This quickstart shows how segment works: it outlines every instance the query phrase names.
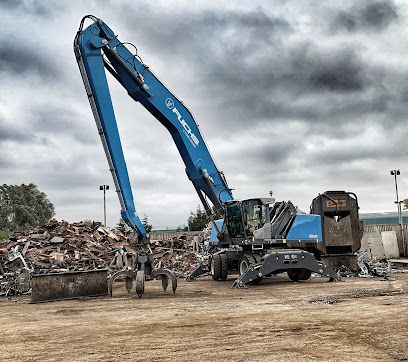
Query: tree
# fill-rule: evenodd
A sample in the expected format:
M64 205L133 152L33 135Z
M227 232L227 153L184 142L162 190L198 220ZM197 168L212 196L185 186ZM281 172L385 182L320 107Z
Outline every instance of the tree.
M188 220L188 227L190 231L200 231L204 229L206 227L210 220L210 218L203 209L202 210L200 206L198 206L195 212L191 212L189 217Z
M36 225L48 222L55 215L55 209L53 204L48 199L46 194L39 191L36 185L31 183L28 185L8 185L4 184L0 186L0 230L12 231L23 230L27 230Z
M132 228L121 218L118 223L116 228L125 235L129 234L133 232ZM147 233L150 233L152 229L152 225L149 222L147 215L144 215L142 222L143 226L144 226Z
M193 231L200 231L204 229L206 227L213 217L214 219L215 220L223 218L221 212L216 209L214 205L212 208L212 217L208 216L205 210L201 209L200 205L199 204L195 212L190 212L190 216L188 219L188 230Z
M149 222L147 215L144 215L142 221L143 226L144 226L147 233L150 233L152 229L152 226Z
M404 210L407 209L408 209L408 198L407 198L403 200L404 204Z
M118 223L116 227L121 233L125 235L129 233L131 230L131 229L122 218L121 218Z
M120 231L123 235L128 236L134 232L134 230L121 218L118 223L116 229Z

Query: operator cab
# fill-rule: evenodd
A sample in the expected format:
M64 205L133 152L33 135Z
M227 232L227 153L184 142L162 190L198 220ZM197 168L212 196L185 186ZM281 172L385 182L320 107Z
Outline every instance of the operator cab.
M270 222L269 205L274 204L275 200L272 198L257 198L253 199L249 199L240 201L230 201L225 203L226 225L229 237L232 238L244 239L254 237L255 231L261 229L265 224Z

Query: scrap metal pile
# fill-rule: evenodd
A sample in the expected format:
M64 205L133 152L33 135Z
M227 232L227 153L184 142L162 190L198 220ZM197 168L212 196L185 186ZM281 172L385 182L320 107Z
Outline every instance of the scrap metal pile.
M202 260L203 256L194 252L192 248L192 240L187 238L187 236L183 235L178 238L174 238L171 240L151 240L150 244L156 260L155 265L156 268L162 268L174 271L178 277L184 278L195 268L199 265Z
M358 269L353 270L343 264L337 271L341 277L361 277L366 278L375 276L385 278L389 278L393 272L391 264L388 260L378 260L374 255L373 257L370 248L356 253Z
M110 272L127 268L132 268L138 248L133 238L116 229L106 228L96 222L90 223L80 222L70 224L64 221L51 220L48 224L38 226L29 232L18 233L6 240L0 240L0 295L24 294L30 292L30 279L32 274L42 274L51 272L82 271L102 269L106 268ZM157 267L167 268L176 272L177 276L184 276L199 263L197 256L192 252L190 240L183 236L179 238L167 241L155 240L151 242L151 248L156 260Z
M361 277L376 276L388 278L392 272L391 263L387 261L379 261L374 257L372 255L369 249L359 253L358 259L359 273L360 278Z

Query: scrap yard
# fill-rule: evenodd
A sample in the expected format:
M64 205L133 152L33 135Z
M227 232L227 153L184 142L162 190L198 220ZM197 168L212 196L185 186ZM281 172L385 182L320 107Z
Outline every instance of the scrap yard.
M162 292L160 282L152 282L142 299L128 294L123 286L119 285L115 292L118 297L110 298L65 301L42 304L28 304L30 297L0 299L0 324L8 327L2 329L0 351L3 358L17 360L46 361L74 360L78 361L117 360L135 361L156 360L183 361L225 359L237 361L286 361L309 360L354 361L403 361L408 359L407 341L408 333L408 274L399 273L387 280L380 278L346 278L343 282L329 283L321 278L314 278L309 282L293 284L287 277L276 277L248 289L230 289L233 279L216 283L207 278L190 283L181 281L176 295Z
M18 1L0 1L3 25L0 46L0 355L1 361L408 361L408 215L407 140L408 98L406 54L408 2L393 0L352 0L344 2L249 1L208 2L123 0L119 1Z
M133 361L156 360L212 360L216 358L227 358L238 361L327 360L367 361L372 360L396 361L408 359L406 344L408 336L408 279L407 266L402 258L391 262L379 262L367 257L367 251L359 253L367 274L360 270L360 275L343 268L341 281L331 282L326 278L315 275L308 281L293 282L284 274L264 279L262 283L238 289L231 288L236 276L232 275L225 280L215 282L211 276L205 276L191 282L182 280L203 258L194 251L194 236L200 233L162 232L151 235L154 254L179 275L179 285L176 294L162 291L161 281L151 281L142 298L127 291L123 283L115 283L112 297L87 297L32 305L28 291L10 290L6 297L4 278L2 286L3 296L0 300L0 323L3 327L0 354L11 360L55 361L64 359L84 361L119 359ZM133 255L129 240L119 230L104 228L99 224L52 222L0 244L3 266L10 275L11 269L20 274L26 266L35 273L60 272L107 268L111 274L124 267L125 257ZM374 241L377 235L371 226L365 234L363 244ZM6 255L19 263L20 271L13 262L4 262ZM135 342L131 335L137 336L138 349L133 348ZM385 248L377 237L377 249ZM21 288L26 285L11 284Z

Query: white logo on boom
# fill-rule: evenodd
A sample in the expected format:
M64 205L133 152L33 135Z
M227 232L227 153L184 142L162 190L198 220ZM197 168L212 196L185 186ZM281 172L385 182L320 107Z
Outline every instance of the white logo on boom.
M176 107L174 107L174 102L171 98L167 98L164 103L165 103L167 108L171 109L183 127L184 128L184 132L190 140L194 147L197 147L200 142L187 123L183 118L180 113Z
M183 127L186 134L190 139L194 147L195 147L198 145L199 141L198 139L192 131L191 129L185 120L184 120L179 112L175 106L172 110L173 113L175 113L180 123Z
M167 98L165 101L165 103L167 107L167 108L172 109L174 106L174 102L171 98Z

